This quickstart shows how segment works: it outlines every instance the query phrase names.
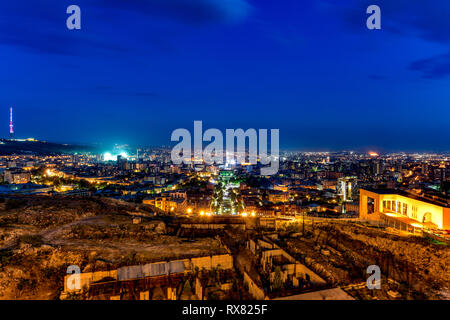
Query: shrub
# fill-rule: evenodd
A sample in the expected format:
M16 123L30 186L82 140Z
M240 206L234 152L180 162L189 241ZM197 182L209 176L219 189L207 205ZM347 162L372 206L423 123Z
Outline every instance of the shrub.
M33 290L35 289L37 284L35 279L31 279L21 278L18 283L17 285L17 289L20 291L21 291L26 288L29 289Z
M1 250L0 253L0 266L9 265L13 258L13 254L11 251L7 250Z

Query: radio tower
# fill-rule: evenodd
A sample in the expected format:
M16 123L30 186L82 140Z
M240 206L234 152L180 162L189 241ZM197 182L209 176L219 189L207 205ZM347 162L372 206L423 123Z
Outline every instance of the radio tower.
M10 107L10 126L9 124L10 130L10 139L12 140L14 135L13 124L13 109L14 108Z

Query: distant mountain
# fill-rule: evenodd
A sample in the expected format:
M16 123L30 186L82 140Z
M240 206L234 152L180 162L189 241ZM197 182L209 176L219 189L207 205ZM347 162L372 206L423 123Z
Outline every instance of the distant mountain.
M61 144L43 141L31 140L30 139L24 140L14 140L0 139L0 155L19 154L36 154L40 155L57 154L69 154L85 152L95 152L96 148L90 146L86 146L65 144Z

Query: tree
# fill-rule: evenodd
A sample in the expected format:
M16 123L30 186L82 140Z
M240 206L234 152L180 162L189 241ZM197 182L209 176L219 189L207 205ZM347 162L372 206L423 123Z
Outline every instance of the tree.
M278 265L275 269L275 273L273 283L273 290L280 290L283 286L282 274L281 269Z
M189 280L185 280L187 281L185 282L183 288L183 292L187 293L191 293L192 291L191 286Z

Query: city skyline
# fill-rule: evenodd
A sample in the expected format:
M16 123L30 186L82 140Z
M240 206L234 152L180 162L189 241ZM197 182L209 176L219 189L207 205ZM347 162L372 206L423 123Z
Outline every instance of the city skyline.
M41 140L39 134L34 134L31 136L25 136L15 137L15 134L12 128L12 106L10 109L9 126L9 137L5 136L1 139L21 141L45 141L63 145L84 146L93 147L92 152L97 153L103 153L115 148L115 146L124 145L129 149L143 148L164 147L168 148L172 147L177 143L169 140L165 143L161 144L137 143L132 141L122 141L122 143L102 142L96 142L70 141L58 139L50 140ZM450 152L449 148L444 148L440 149L436 148L405 148L401 149L397 148L386 148L368 144L369 145L350 148L313 147L307 148L287 147L281 146L280 151L283 152L302 152L329 153L350 152L365 153L369 154L374 152L378 154L386 154L407 153L411 154L415 153L424 154L430 153L445 154ZM203 141L203 148L210 143L206 141ZM246 143L246 150L248 149L248 145Z

